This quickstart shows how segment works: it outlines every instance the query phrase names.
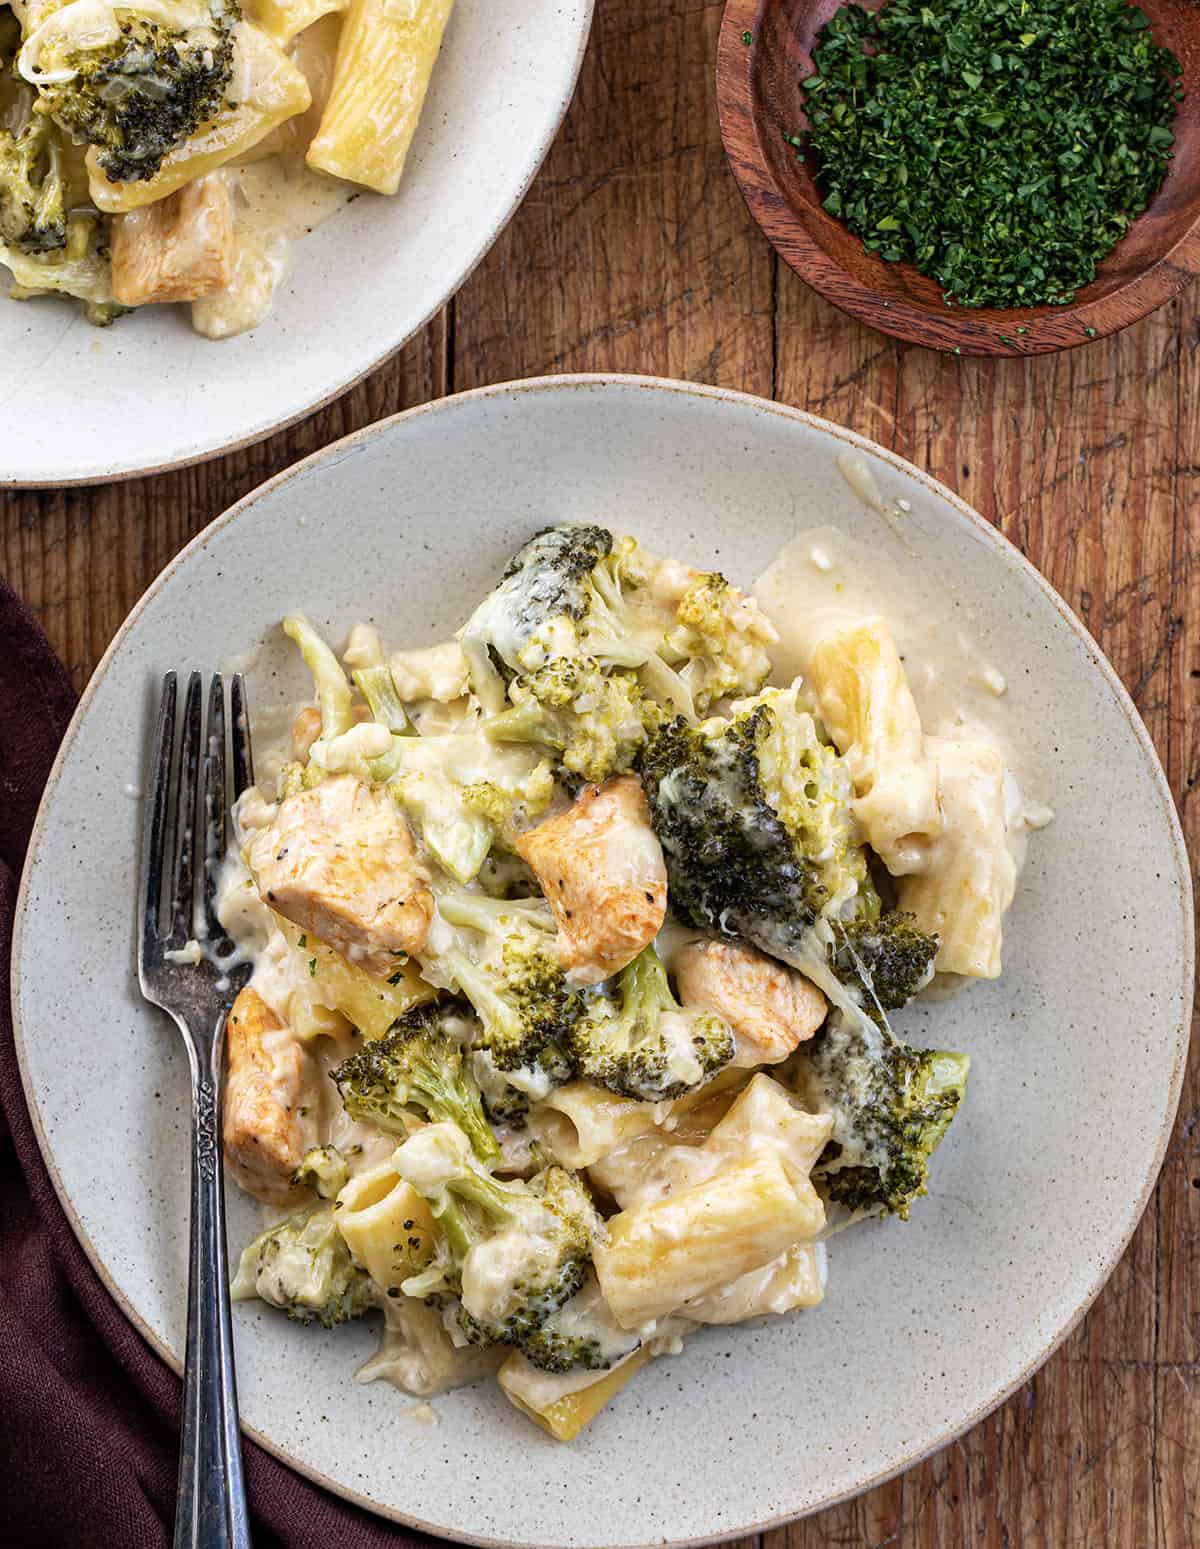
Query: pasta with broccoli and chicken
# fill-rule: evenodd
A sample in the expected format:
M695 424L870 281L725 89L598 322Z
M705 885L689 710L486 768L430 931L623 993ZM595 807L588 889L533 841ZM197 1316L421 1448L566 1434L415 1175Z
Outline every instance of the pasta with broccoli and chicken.
M80 301L90 322L105 326L126 310L156 303L188 303L197 332L224 339L265 318L284 267L288 241L318 223L359 190L392 195L398 188L453 0L220 0L0 0L0 267L9 270L15 300L56 294Z
M967 1091L968 1054L906 1043L892 1018L934 981L998 975L1004 913L1013 896L1012 790L995 747L926 736L886 622L877 616L831 624L802 679L771 682L776 628L754 601L716 572L700 572L597 525L557 525L532 536L451 641L388 652L375 627L356 625L341 657L302 614L283 621L315 682L271 783L243 793L219 892L219 914L256 965L229 1018L224 1145L237 1182L271 1208L274 1220L243 1252L234 1292L326 1329L377 1311L382 1317L381 1351L359 1372L423 1397L493 1374L511 1403L556 1438L571 1440L643 1365L713 1326L790 1313L824 1298L828 1239L860 1221L908 1216L928 1190L931 1166Z

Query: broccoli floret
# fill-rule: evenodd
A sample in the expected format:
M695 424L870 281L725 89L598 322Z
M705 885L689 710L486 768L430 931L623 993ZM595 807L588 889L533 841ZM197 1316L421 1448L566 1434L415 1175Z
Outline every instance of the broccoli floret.
M665 967L651 943L618 974L612 995L601 994L587 998L587 1011L569 1030L570 1051L581 1076L632 1099L654 1102L678 1097L702 1084L733 1058L736 1049L732 1032L725 1020L711 1013L682 1008L672 996Z
M485 1115L492 1124L516 1128L523 1126L528 1115L530 1104L529 1092L513 1085L506 1074L498 1069L490 1052L484 1049L474 1051L472 1058L473 1072L480 1088Z
M927 1192L928 1163L963 1098L970 1060L965 1054L909 1048L882 1025L839 1009L832 1012L824 1027L798 1057L810 1102L834 1117L830 1142L813 1170L813 1178L830 1198L856 1212L876 1211L906 1218L913 1200Z
M66 191L62 166L62 150L55 131L47 116L35 112L18 135L0 128L0 242L29 254L42 254L66 248L67 241Z
M641 1342L639 1334L620 1328L605 1303L593 1270L588 1270L581 1290L532 1333L522 1338L521 1351L530 1363L545 1371L561 1373L580 1368L597 1371L607 1370L638 1348Z
M579 1290L601 1221L584 1186L574 1174L558 1166L547 1167L528 1182L497 1180L483 1168L462 1132L449 1123L427 1126L398 1148L393 1159L398 1173L427 1199L446 1243L440 1261L401 1285L408 1296L443 1295L457 1287L461 1296L460 1325L472 1342L520 1344Z
M556 750L563 768L594 784L630 769L649 732L662 721L661 708L644 694L633 673L622 671L604 672L596 661L587 657L562 656L512 681L508 689L513 706L483 720L483 729L495 742L534 742Z
M499 1158L499 1146L484 1116L479 1088L464 1059L464 1051L473 1041L478 1027L465 1002L446 1000L418 1005L399 1018L385 1037L368 1043L331 1072L349 1116L374 1123L386 1130L406 1135L412 1130L413 1110L433 1122L454 1122L469 1139L478 1157L489 1166Z
M478 1043L489 1052L495 1067L533 1096L542 1096L573 1073L565 1051L565 1036L581 1009L580 998L567 982L557 947L557 932L552 913L544 899L502 900L466 889L443 887L437 894L437 915L420 958L423 976L433 985L461 994L471 1003L482 1025Z
M548 761L534 748L498 748L478 730L441 735L393 737L392 752L370 765L372 778L386 778L396 799L420 828L423 839L437 861L459 883L474 880L496 839L511 843L522 829L544 811L554 793L553 772Z
M878 1022L882 1021L884 1012L905 1006L932 978L939 942L937 937L923 932L913 914L892 910L876 917L831 922L830 965L842 983L858 991L863 1009Z
M93 214L76 212L67 217L65 247L41 252L28 252L0 240L0 264L9 269L14 282L8 293L11 299L24 300L48 294L62 294L82 301L88 321L96 326L107 326L127 310L115 302L112 292L110 256L107 243L107 221Z
M475 695L485 710L488 733L500 740L535 740L557 750L566 773L597 781L629 768L647 736L662 721L664 704L689 717L720 695L759 689L770 667L763 646L776 637L765 617L720 575L685 572L643 550L634 540L597 527L558 526L539 534L518 553L500 586L479 607L460 633Z
M461 798L466 811L487 822L494 836L493 842L506 851L511 851L517 840L546 810L554 794L554 775L550 760L540 760L523 784L515 788L492 779L474 781L462 787Z
M851 807L852 791L845 761L818 738L812 715L799 708L796 688L770 691L734 706L730 719L714 718L691 727L681 717L658 731L639 760L654 827L668 864L671 906L685 923L752 941L766 951L789 960L818 917L839 915L850 905L868 878L865 850L858 843Z
M550 655L576 649L576 624L587 610L589 599L588 577L598 562L612 553L613 534L597 526L561 526L546 529L523 546L510 562L498 587L485 598L459 633L470 668L473 691L487 711L497 712L504 704L506 680L514 674L542 664Z
M51 14L27 39L18 63L23 76L38 87L41 106L78 142L97 147L99 164L108 178L116 182L142 181L155 176L167 156L219 112L233 73L234 32L242 14L235 0L210 0L202 23L181 29L137 12L135 0L130 10L109 13L107 26L97 26L81 43L65 7Z
M292 1320L306 1324L318 1321L326 1329L361 1315L376 1303L376 1290L366 1273L354 1264L336 1226L332 1206L324 1205L276 1224L251 1242L243 1252L232 1289L234 1298L255 1296L284 1311Z
M346 1160L338 1149L332 1146L312 1147L306 1152L299 1165L293 1172L291 1182L296 1185L313 1189L324 1200L334 1199L349 1180L349 1170Z
M718 698L758 693L769 675L771 664L765 648L779 639L776 631L759 608L717 572L702 573L686 591L677 606L675 626L666 634L664 654L668 661L686 662L679 674L690 691L696 712L704 714Z

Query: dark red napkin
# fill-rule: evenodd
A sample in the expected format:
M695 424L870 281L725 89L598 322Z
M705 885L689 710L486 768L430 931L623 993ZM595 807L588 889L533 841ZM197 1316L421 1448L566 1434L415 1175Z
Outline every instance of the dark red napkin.
M17 882L40 795L75 702L69 682L30 613L0 578L0 1482L0 1545L16 1549L166 1549L172 1534L181 1385L127 1322L90 1266L59 1205L34 1136L17 1066L10 1009L10 952ZM256 1549L295 1545L313 1549L428 1549L434 1541L407 1529L390 1526L319 1490L250 1442L243 1443ZM403 1446L396 1446L397 1468L404 1468Z

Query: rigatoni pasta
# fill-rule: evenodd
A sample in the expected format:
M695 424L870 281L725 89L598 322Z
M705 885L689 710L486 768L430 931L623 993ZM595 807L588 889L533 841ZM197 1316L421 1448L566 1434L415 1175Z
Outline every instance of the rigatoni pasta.
M877 616L823 638L812 651L808 683L831 739L847 760L855 790L854 812L868 841L894 876L920 869L929 843L941 830L936 774L924 748L920 719L887 623Z
M306 154L309 167L360 184L383 194L395 193L401 178L454 0L351 0L343 24L332 88L319 129Z
M622 1212L607 1222L607 1241L597 1245L593 1259L607 1305L623 1328L636 1328L671 1314L684 1304L770 1261L790 1246L815 1237L824 1223L824 1208L807 1177L797 1177L771 1151L762 1151L737 1162L725 1162L704 1184Z
M387 1162L351 1179L337 1196L336 1225L353 1256L383 1293L398 1292L404 1280L428 1263L439 1235L426 1201L407 1183L402 1180L393 1165Z
M618 1149L636 1136L654 1129L660 1118L656 1105L620 1097L591 1083L574 1081L557 1088L531 1109L528 1124L533 1136L570 1167L586 1168Z
M935 964L941 972L993 979L1001 973L1002 919L1015 894L1016 868L1009 845L1005 768L997 749L979 742L930 737L926 744L937 771L944 828L923 870L900 880L899 900L940 943Z

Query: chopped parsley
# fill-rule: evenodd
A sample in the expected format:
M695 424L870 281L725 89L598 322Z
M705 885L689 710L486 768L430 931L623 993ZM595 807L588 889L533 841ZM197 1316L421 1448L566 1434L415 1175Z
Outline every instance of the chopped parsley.
M1096 269L1158 190L1171 159L1180 67L1173 54L1155 43L1145 14L1126 0L890 0L875 14L854 3L842 6L819 34L813 56L817 72L804 81L811 151L825 206L886 261L908 261L940 282L947 301L968 307L1064 303L1095 277Z
M317 962L316 958L311 958L309 961L309 969L310 977L315 977L317 966Z

